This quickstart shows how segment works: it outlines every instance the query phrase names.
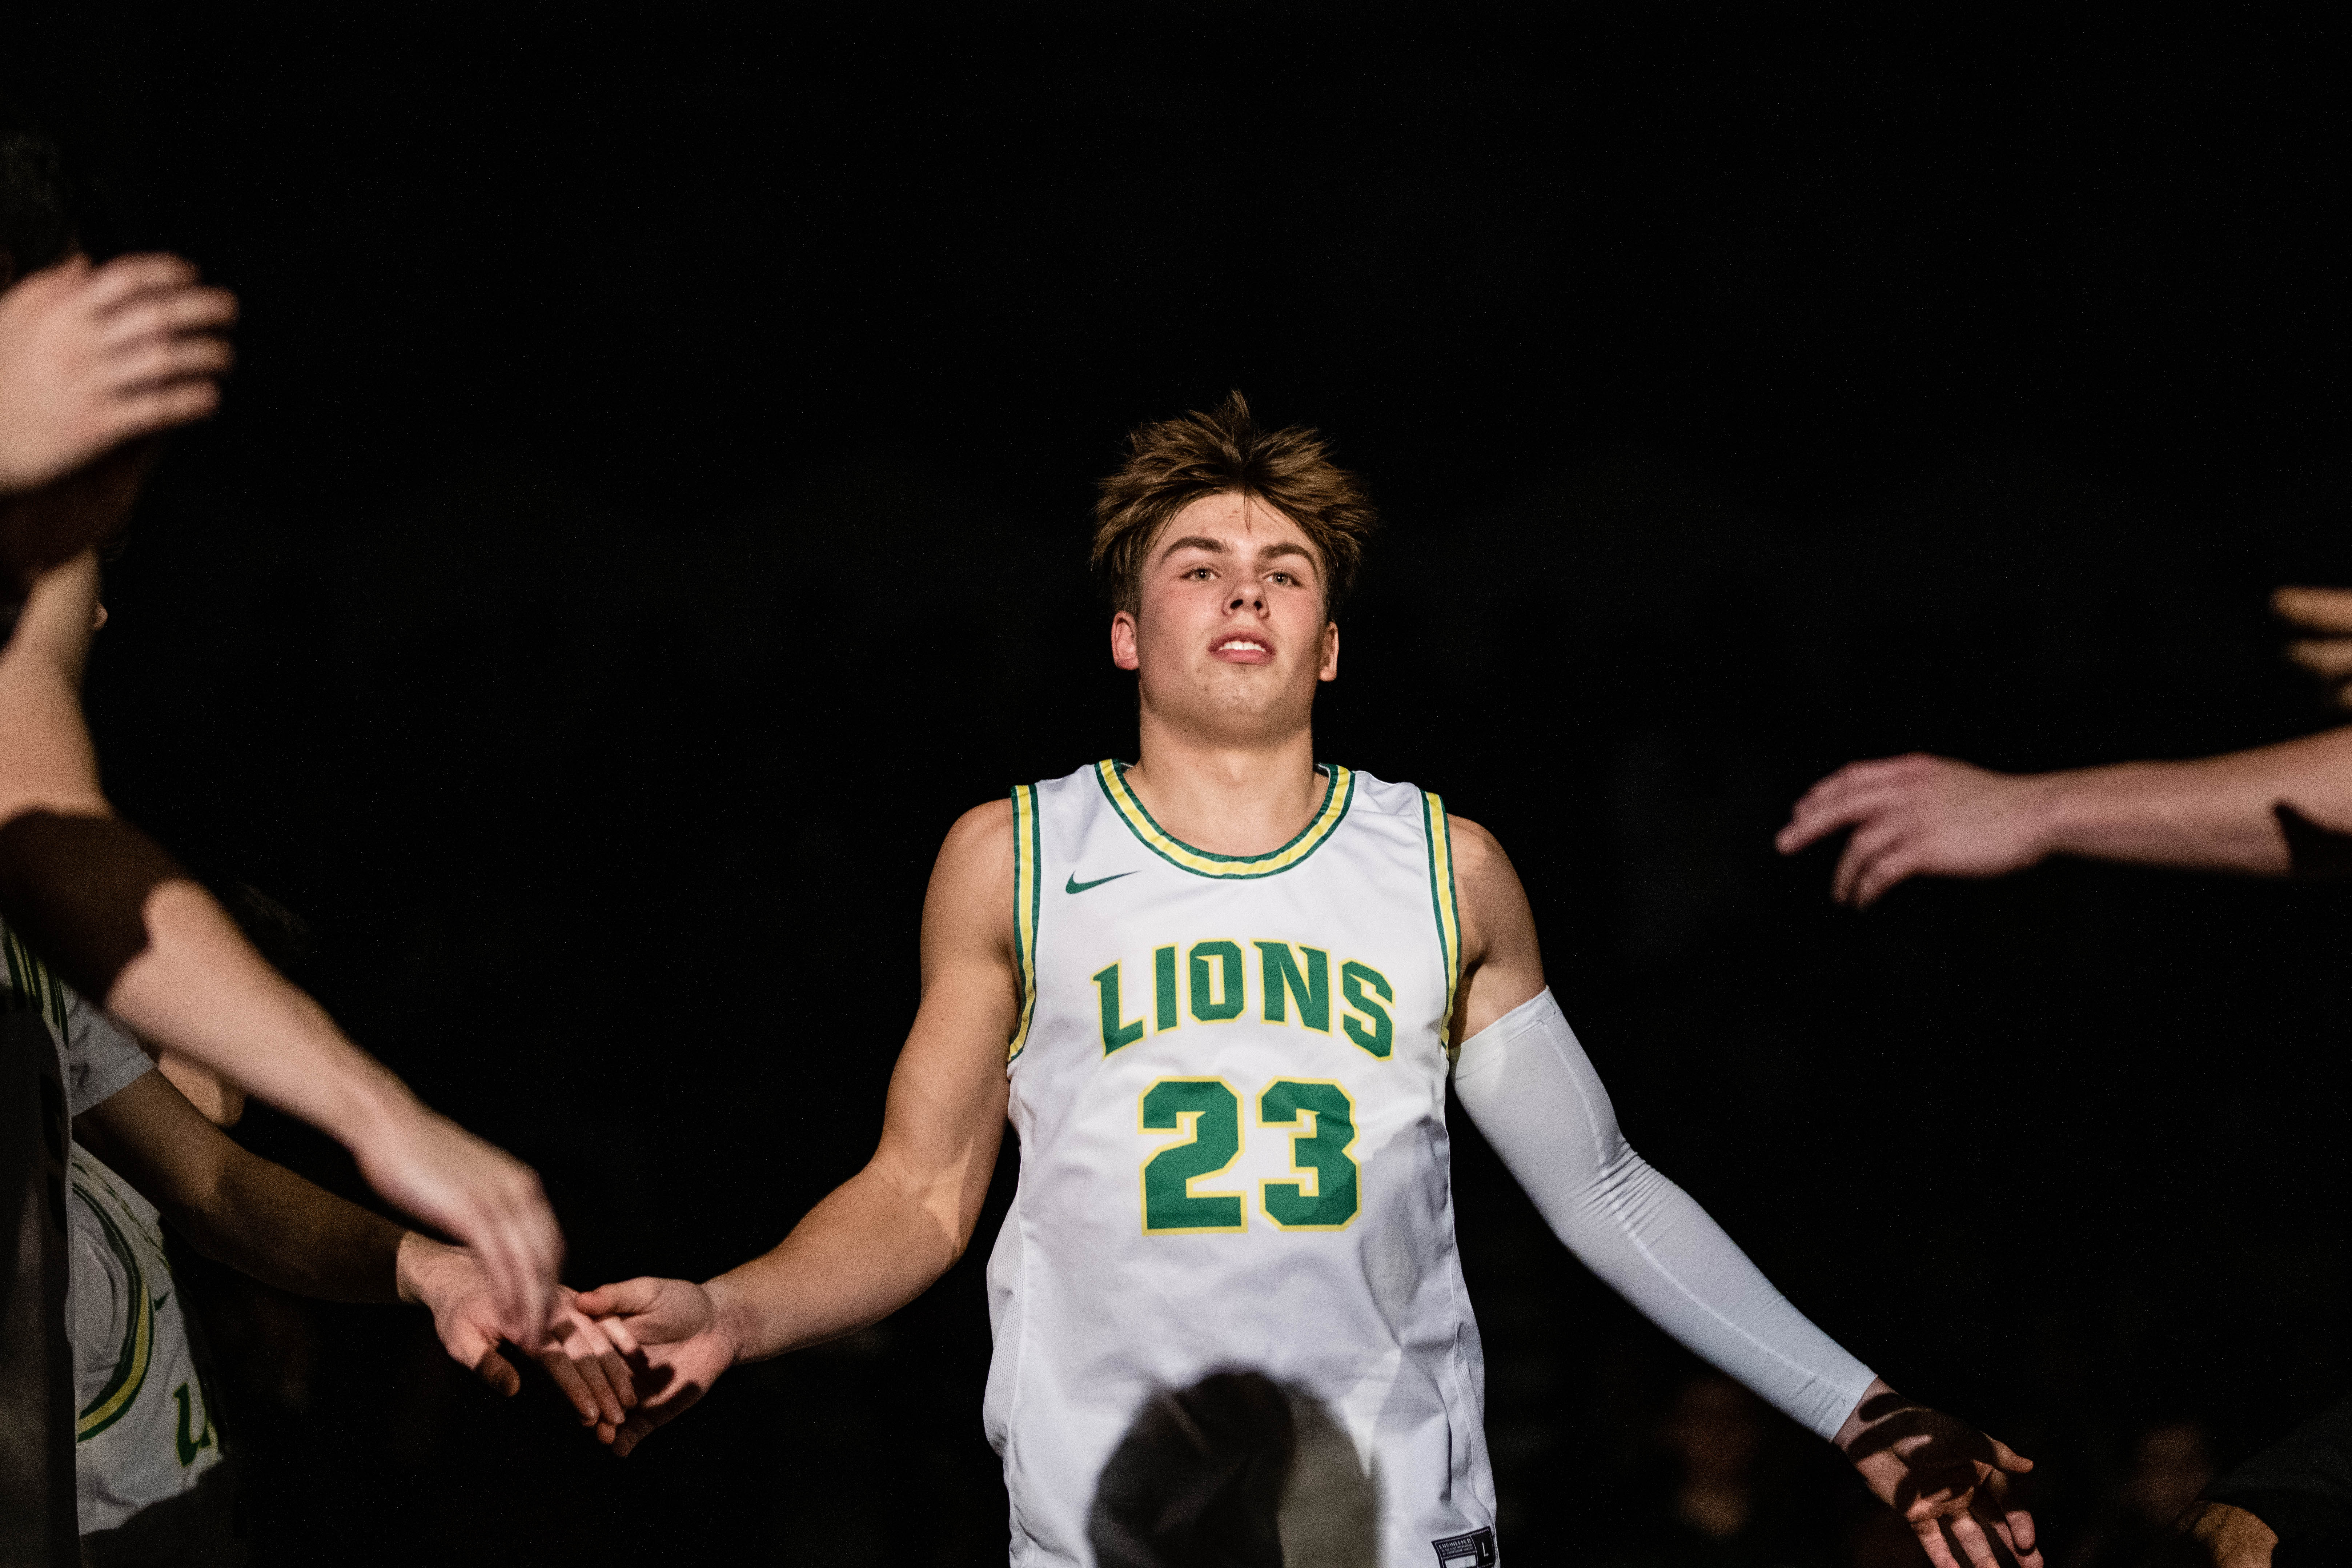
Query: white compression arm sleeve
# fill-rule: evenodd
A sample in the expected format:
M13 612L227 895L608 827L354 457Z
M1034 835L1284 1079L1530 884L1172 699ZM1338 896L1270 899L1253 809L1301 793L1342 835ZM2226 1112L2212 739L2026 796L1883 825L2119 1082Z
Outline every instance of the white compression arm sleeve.
M1561 1240L1591 1269L1673 1337L1824 1438L1833 1436L1874 1380L1873 1373L1797 1311L1696 1202L1633 1151L1621 1134L1606 1091L1549 989L1472 1037L1460 1049L1454 1078L1461 1102Z

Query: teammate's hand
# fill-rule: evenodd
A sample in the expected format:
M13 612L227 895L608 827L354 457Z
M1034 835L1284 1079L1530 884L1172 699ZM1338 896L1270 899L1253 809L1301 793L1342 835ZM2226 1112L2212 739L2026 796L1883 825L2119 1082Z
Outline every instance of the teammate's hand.
M2250 1511L2228 1503L2200 1500L2184 1513L2175 1527L2194 1542L2215 1568L2269 1568L2278 1538L2270 1526Z
M95 268L79 257L24 279L0 296L0 493L34 489L56 479L121 442L206 416L219 403L218 378L234 357L224 334L236 317L236 300L225 290L199 286L194 267L174 256L126 256Z
M535 1173L520 1163L400 1091L393 1107L367 1119L352 1149L362 1173L377 1192L404 1211L471 1247L488 1282L501 1335L535 1356L546 1347L562 1250L562 1237Z
M635 1374L637 1404L614 1442L615 1454L625 1456L649 1434L695 1404L737 1359L737 1347L709 1289L685 1280L639 1278L580 1294L573 1303L580 1311L591 1315L620 1351Z
M501 1394L512 1396L520 1387L520 1374L497 1349L503 1336L488 1275L471 1248L447 1246L409 1232L402 1239L396 1267L401 1299L427 1306L447 1353ZM559 1286L545 1346L535 1356L576 1410L583 1426L594 1426L601 1439L610 1443L636 1400L627 1366L604 1332L572 1305L577 1293Z
M1815 784L1798 803L1775 841L1782 854L1793 854L1841 828L1853 829L1833 875L1833 898L1865 908L1903 879L1920 874L1978 878L2000 875L2033 866L2049 852L2042 818L2043 786L2034 776L1997 773L1956 761L1916 753L1897 758L1852 763Z
M2331 700L2336 707L2352 708L2352 588L2283 587L2273 595L2273 611L2290 624L2309 635L2289 644L2288 658L2318 676L2329 689Z
M2031 1471L2033 1463L1951 1415L1905 1401L1882 1382L1875 1382L1836 1439L1872 1491L1905 1516L1936 1568L2006 1568L2002 1548L2020 1568L2043 1568L2031 1514L2008 1501L2008 1476Z

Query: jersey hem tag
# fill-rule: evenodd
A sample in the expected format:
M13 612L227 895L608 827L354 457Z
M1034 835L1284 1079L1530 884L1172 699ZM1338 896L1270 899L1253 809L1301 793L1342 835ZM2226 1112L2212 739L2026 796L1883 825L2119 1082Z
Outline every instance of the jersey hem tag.
M1490 1528L1482 1528L1470 1532L1436 1540L1432 1542L1440 1568L1488 1568L1498 1560L1494 1531Z

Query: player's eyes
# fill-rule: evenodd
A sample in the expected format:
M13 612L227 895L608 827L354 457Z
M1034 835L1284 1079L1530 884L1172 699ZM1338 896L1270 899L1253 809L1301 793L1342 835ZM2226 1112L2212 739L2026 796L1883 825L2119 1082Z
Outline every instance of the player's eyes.
M1205 566L1198 566L1188 571L1184 575L1187 579L1201 580L1205 580L1213 574L1212 570Z

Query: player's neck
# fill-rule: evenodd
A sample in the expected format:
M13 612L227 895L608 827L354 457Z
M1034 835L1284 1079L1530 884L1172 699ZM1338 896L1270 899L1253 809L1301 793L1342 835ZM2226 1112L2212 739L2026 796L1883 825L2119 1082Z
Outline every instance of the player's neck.
M1303 726L1287 737L1265 742L1222 742L1182 733L1145 715L1139 763L1127 772L1127 783L1160 826L1182 842L1216 855L1252 856L1277 849L1305 829L1324 800L1326 780L1315 771L1311 730Z

